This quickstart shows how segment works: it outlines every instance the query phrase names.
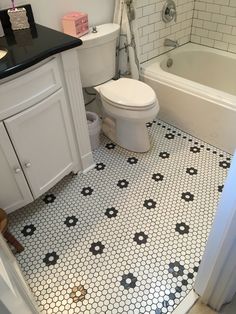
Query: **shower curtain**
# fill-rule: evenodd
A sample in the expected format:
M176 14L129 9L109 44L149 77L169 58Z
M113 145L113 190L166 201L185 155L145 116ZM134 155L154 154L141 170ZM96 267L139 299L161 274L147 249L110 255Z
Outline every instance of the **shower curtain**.
M117 57L117 65L120 76L125 76L130 77L134 79L139 79L139 71L134 41L134 35L132 31L132 21L129 21L129 16L127 4L127 0L115 0L115 4L114 17L113 22L121 26L120 33L119 41L118 47L119 45L119 53Z

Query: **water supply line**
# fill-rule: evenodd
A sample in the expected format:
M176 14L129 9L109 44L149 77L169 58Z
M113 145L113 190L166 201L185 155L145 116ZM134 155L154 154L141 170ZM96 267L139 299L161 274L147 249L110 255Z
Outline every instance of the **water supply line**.
M89 92L87 88L84 88L85 93L90 96L96 96L92 98L92 99L85 103L85 107L86 106L90 104L94 101L96 100L96 98L97 94L92 92Z

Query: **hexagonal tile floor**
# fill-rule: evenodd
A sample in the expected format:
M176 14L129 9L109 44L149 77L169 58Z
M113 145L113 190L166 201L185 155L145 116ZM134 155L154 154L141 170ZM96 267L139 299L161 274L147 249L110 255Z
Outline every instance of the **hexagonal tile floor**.
M159 120L146 124L150 132L152 147L148 153L142 154L129 152L110 142L107 138L103 137L101 146L95 153L96 168L86 174L69 175L40 199L10 215L10 229L19 239L25 247L25 251L16 257L32 290L42 313L151 313L156 314L171 313L192 288L225 179L230 163L230 155Z

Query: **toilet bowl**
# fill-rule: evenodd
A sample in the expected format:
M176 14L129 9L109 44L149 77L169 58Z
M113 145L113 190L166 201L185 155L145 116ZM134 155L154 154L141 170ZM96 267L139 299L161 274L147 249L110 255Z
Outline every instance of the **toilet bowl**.
M103 131L108 138L124 148L136 152L147 152L150 148L150 143L146 123L153 120L156 116L159 110L159 105L155 93L151 87L144 83L134 79L122 78L118 80L112 80L116 73L116 52L117 40L120 30L120 26L113 23L96 26L96 31L90 30L88 34L82 37L83 45L78 48L78 54L80 65L80 71L82 86L83 88L90 87L94 87L100 94L104 113L103 122Z
M102 128L106 136L122 147L131 151L138 152L147 152L150 148L150 141L146 125L146 123L153 120L157 116L159 109L159 105L155 93L151 87L144 83L133 79L123 78L105 83L96 88L100 95L104 111L103 125Z

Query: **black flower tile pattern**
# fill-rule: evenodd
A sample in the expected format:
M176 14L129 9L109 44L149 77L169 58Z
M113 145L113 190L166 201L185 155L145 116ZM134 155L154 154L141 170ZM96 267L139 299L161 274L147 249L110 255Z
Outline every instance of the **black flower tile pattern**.
M115 149L116 145L117 144L112 143L108 143L104 146L109 150L111 150Z
M195 266L194 265L194 269L193 267L194 272L198 272L199 267Z
M199 147L195 146L191 147L190 146L190 151L193 153L200 153L201 149Z
M32 236L34 233L36 229L36 227L32 224L28 225L24 226L24 227L21 232L25 237L28 236Z
M185 278L183 281L182 279L182 284L183 286L187 286L188 284L188 282Z
M70 216L66 218L64 222L65 225L70 228L71 227L73 227L77 224L78 220L75 216Z
M170 140L175 138L174 134L170 133L169 133L165 135L165 139L166 138Z
M51 252L53 253L47 253L44 258L43 261L46 265L47 266L55 265L56 264L58 259L59 259L59 257L56 252Z
M186 173L188 173L190 175L197 175L198 172L197 169L194 168L194 167L190 167L186 169Z
M175 288L175 289L177 293L181 293L182 291L182 287L178 286Z
M56 198L57 197L53 194L48 194L44 196L43 200L45 203L46 204L54 203L54 202Z
M174 293L170 293L169 295L169 299L172 300L176 299L175 298L175 294Z
M175 277L182 276L184 275L184 268L183 264L182 266L180 262L176 261L174 263L170 263L169 266L169 270L168 270L170 274L171 274Z
M38 200L9 215L9 228L26 248L21 254L16 255L17 260L33 293L41 313L50 314L61 313L66 314L78 312L82 314L93 313L127 313L170 314L192 289L220 196L219 186L223 186L231 160L230 155L157 119L148 130L151 140L151 150L147 153L141 154L129 152L110 142L105 136L101 137L101 146L94 153L95 169L85 174L69 175ZM128 182L128 188L121 188L116 184L124 179ZM191 147L201 148L198 153L190 152ZM165 134L173 134L174 138L167 139ZM32 224L37 229L28 228ZM143 238L137 235L144 232Z
M220 161L219 164L220 167L226 169L230 168L230 163L226 161Z
M152 209L156 208L156 203L157 205L156 201L155 201L152 199L147 199L146 201L145 199L143 206L147 208L148 209Z
M184 192L184 194L183 192L181 198L187 202L193 201L194 199L194 195L192 193L188 192Z
M123 274L122 278L121 282L120 282L122 286L126 289L135 288L137 280L137 278L131 273L129 273L124 275Z
M168 159L170 156L171 155L167 152L162 152L159 154L159 158L160 157L163 159Z
M123 179L124 180L119 180L117 184L118 187L122 189L125 188L127 188L129 184L129 182L127 180Z
M163 181L164 177L163 175L159 173L156 173L152 175L152 179L156 181L156 182L161 181Z
M102 254L105 247L99 240L98 242L96 242L92 243L90 248L89 251L94 255Z
M165 299L162 303L163 310L161 312L163 313L164 308L166 310L167 310L166 307L167 309L169 305L170 305L168 301L166 300Z
M187 225L183 222L179 223L177 223L175 229L178 233L182 235L184 234L188 234L189 232L189 226Z
M223 191L224 185L219 185L218 187L218 191L221 192Z
M84 196L88 196L92 195L93 191L94 190L90 187L84 187L81 192L82 195Z
M148 235L147 235L143 232L137 232L139 233L135 233L135 235L133 239L138 245L145 244L147 243Z
M107 208L105 212L105 215L109 218L113 218L117 216L118 212L118 210L113 207L109 208Z
M136 157L129 157L127 160L128 163L132 165L135 164L137 164L138 160Z
M149 122L147 123L146 124L147 128L149 128L153 125L151 124L153 123Z
M71 293L70 292L70 297L74 303L76 303L80 301L80 302L84 301L87 293L87 291L84 287L83 285L81 285L73 287Z
M97 163L95 167L96 170L100 171L105 169L106 165L103 163Z

